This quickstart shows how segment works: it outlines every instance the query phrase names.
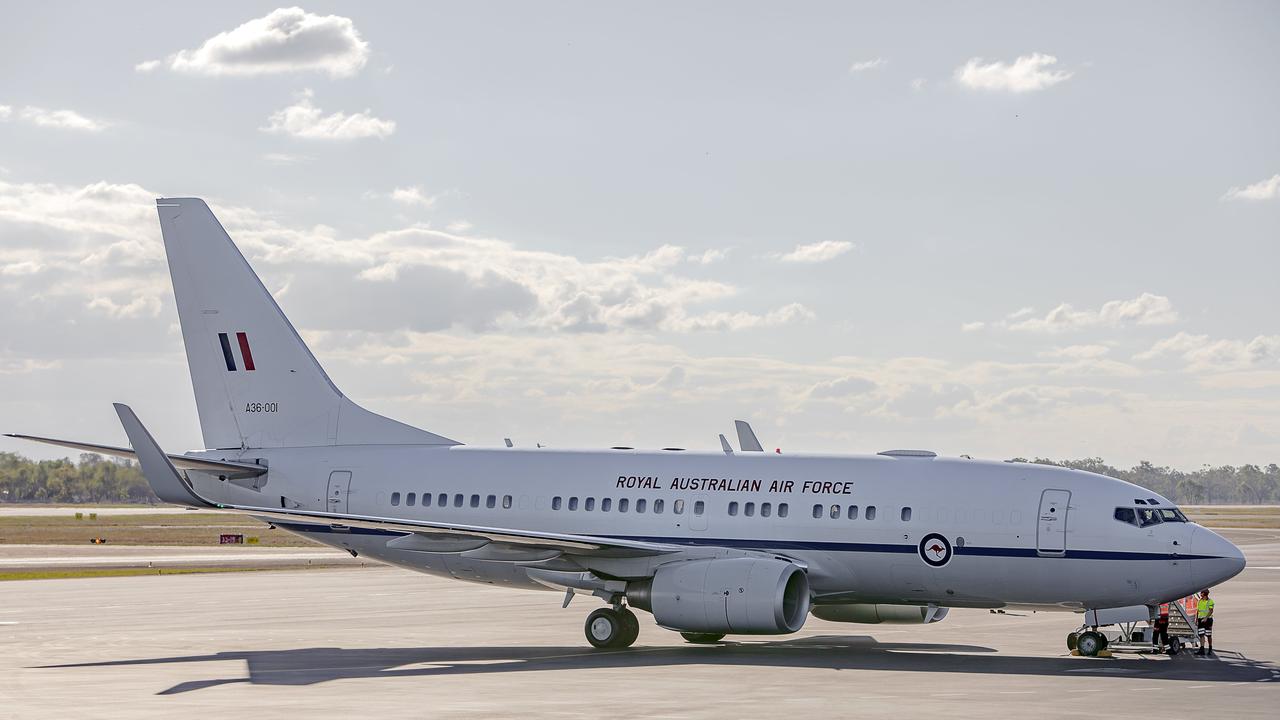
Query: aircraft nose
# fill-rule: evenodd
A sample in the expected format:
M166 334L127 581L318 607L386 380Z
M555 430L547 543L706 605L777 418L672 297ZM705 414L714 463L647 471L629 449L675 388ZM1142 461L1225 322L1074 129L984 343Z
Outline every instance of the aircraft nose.
M1238 574L1245 568L1246 562L1242 551L1231 542L1214 532L1202 527L1197 527L1192 536L1191 549L1194 556L1192 563L1192 577L1197 587L1210 587L1225 581Z

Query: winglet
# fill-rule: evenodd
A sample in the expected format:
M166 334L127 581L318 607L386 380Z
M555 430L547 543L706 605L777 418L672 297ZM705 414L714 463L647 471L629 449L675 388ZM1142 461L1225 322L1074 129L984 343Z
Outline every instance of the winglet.
M178 471L128 405L114 403L114 407L140 464L144 476L157 496L164 502L193 507L210 507L214 505L198 495Z
M735 420L735 425L741 450L745 452L763 452L763 449L752 428L746 421L740 420Z
M731 446L723 433L719 434L719 439L722 449L725 454L730 455L735 454Z

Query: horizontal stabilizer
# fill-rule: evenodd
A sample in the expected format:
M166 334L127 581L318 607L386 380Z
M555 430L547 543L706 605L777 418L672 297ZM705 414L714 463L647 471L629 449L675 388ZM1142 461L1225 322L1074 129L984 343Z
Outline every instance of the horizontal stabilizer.
M209 460L182 455L167 455L168 460L178 469L203 471L217 473L229 479L255 477L266 473L268 468L248 463ZM137 460L137 452L128 448L12 433L6 433L5 436L76 449L99 454Z
M115 402L114 407L140 463L143 474L157 496L165 502L192 507L209 507L214 505L198 495L178 471L129 407Z

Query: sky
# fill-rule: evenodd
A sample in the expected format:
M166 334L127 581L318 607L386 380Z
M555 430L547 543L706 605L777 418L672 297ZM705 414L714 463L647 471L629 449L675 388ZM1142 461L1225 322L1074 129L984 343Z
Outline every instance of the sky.
M787 451L870 452L907 447L980 457L1100 457L1124 466L1147 460L1176 467L1280 462L1280 81L1280 5L1257 3L659 3L526 2L303 4L10 3L0 28L0 430L125 445L111 402L129 402L170 452L199 448L200 436L153 200L164 195L205 197L344 394L373 410L469 444L715 448L736 417L752 421L765 447ZM66 452L0 437L0 449L48 459Z

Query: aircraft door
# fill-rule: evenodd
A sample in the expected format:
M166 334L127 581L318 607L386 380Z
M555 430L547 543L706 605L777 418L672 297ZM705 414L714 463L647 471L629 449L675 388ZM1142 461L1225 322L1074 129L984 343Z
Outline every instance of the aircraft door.
M1070 491L1054 489L1045 489L1042 494L1037 522L1037 553L1042 556L1063 556L1066 551L1066 537L1070 495Z
M348 513L348 499L352 474L350 471L332 471L329 477L327 497L327 509L332 512Z

